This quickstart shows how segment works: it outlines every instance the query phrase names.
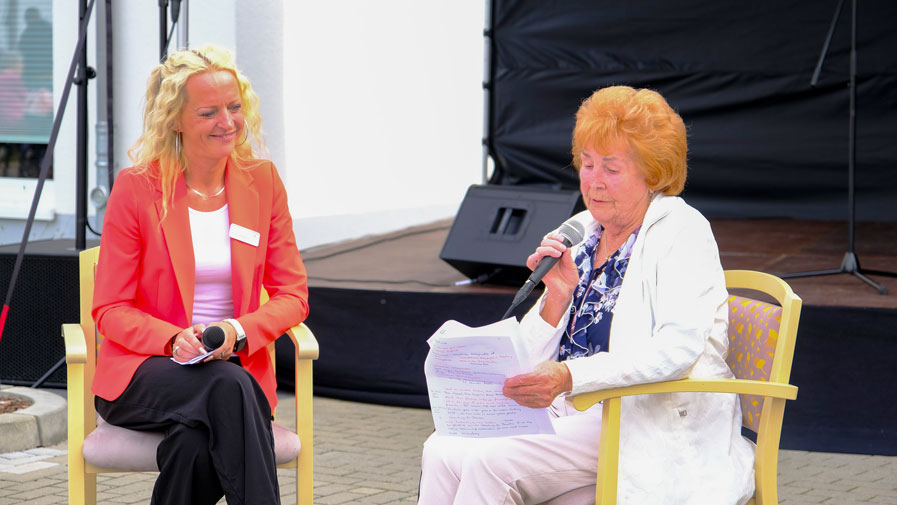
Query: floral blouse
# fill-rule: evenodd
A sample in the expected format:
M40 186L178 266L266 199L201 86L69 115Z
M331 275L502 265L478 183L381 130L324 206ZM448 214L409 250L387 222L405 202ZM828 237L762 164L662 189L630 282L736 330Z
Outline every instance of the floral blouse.
M625 243L602 264L594 268L592 264L595 258L595 252L604 229L599 226L583 245L575 260L580 277L580 281L574 293L569 320L559 347L558 361L588 356L608 349L611 322L615 305L639 229L634 230Z

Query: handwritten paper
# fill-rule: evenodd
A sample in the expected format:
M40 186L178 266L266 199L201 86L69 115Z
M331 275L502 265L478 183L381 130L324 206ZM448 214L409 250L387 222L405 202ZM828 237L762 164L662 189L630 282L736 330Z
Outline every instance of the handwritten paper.
M455 321L446 321L428 341L430 348L425 364L425 370L432 414L437 433L441 435L469 437L491 437L554 432L546 409L533 409L521 406L501 393L505 378L532 370L532 365L517 343L519 336L519 325L515 318L510 318L481 328L472 328Z

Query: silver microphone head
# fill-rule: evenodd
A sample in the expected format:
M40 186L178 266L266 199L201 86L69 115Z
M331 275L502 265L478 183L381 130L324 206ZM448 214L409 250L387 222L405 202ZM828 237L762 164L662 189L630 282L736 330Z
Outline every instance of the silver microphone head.
M585 231L583 225L577 220L573 218L566 220L559 228L557 232L570 242L570 245L577 244L583 240Z

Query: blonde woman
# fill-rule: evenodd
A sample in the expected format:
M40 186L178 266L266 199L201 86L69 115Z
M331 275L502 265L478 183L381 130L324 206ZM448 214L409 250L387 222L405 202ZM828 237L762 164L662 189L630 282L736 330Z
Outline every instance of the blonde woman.
M174 52L153 70L148 82L142 135L130 152L134 167L122 171L116 179L105 214L92 314L105 341L101 344L93 386L98 413L109 423L131 429L165 431L157 456L160 472L153 491L153 504L214 504L224 495L231 504L280 504L275 468L271 416L277 401L275 377L266 346L286 329L302 321L308 313L306 275L296 245L284 187L273 164L254 157L253 144L261 145L258 99L229 52L211 45L199 49ZM200 340L206 326L219 326L226 336L223 343L197 364L185 364L206 352ZM260 307L259 297L264 286L271 300Z

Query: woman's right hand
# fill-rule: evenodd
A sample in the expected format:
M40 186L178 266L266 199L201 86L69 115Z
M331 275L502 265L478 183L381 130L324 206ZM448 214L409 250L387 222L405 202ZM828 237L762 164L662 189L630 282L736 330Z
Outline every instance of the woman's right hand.
M201 341L202 333L206 325L196 324L180 331L172 340L172 357L179 362L186 362L206 352Z
M546 295L545 306L542 311L543 319L550 324L555 325L566 310L575 289L579 282L579 274L572 256L571 248L564 245L562 236L554 231L545 236L533 254L527 258L527 267L534 270L545 257L561 258L545 275L542 279L547 291Z

